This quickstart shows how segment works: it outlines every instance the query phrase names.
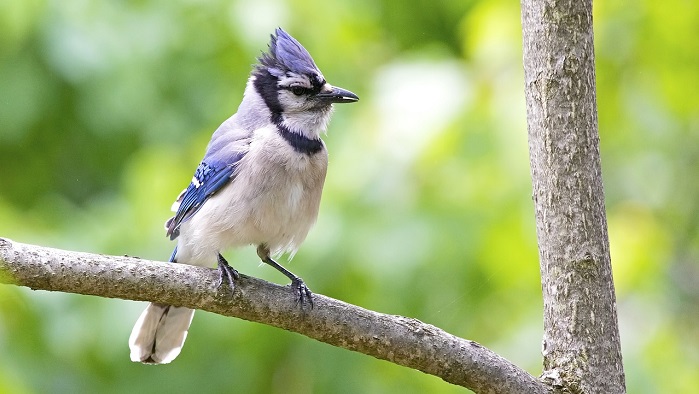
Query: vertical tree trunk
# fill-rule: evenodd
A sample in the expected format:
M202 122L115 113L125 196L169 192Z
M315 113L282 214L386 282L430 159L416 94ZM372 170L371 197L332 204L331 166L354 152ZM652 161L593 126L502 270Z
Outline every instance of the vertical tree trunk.
M595 91L594 55L591 0L521 0L526 98L530 156L544 302L543 377L553 384L574 393L625 393L625 384L619 339L614 288L611 269L600 160Z

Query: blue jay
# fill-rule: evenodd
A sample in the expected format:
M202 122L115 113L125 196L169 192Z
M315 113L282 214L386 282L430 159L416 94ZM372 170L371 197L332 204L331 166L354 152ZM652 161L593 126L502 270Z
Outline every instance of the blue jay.
M287 276L302 308L308 302L312 308L312 294L301 279L274 261L271 256L295 252L316 220L328 162L326 147L320 136L326 129L331 116L333 103L350 103L359 100L354 93L328 84L310 55L300 43L279 27L271 37L268 53L263 53L248 80L242 101L236 114L224 121L214 133L190 184L178 197L172 208L175 214L166 224L167 236L178 241L170 262L212 267L219 266L219 287L225 279L232 290L238 274L220 254L224 249L256 244L259 258ZM179 355L195 310L151 302L137 321L129 340L131 361L155 364L169 363Z

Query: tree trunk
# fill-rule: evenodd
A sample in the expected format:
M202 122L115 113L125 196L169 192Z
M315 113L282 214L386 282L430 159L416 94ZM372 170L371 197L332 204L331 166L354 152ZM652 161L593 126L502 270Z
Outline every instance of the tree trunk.
M544 302L543 378L553 385L574 393L625 393L625 384L618 330L615 295L611 269L600 160L595 91L594 55L591 0L564 0L556 2L548 0L522 0L522 13L525 85L530 156Z

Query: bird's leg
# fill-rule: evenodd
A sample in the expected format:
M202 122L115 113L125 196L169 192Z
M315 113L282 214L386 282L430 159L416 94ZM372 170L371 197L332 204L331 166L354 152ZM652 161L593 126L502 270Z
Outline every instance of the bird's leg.
M229 286L232 292L235 286L234 281L239 278L239 273L234 268L230 266L226 259L219 253L218 258L219 281L217 286L219 289L225 279Z
M301 278L297 276L279 264L270 257L270 251L266 244L260 244L257 249L257 254L263 262L273 267L291 280L291 287L296 290L298 295L297 304L300 303L302 310L305 303L307 301L311 309L313 308L313 294Z

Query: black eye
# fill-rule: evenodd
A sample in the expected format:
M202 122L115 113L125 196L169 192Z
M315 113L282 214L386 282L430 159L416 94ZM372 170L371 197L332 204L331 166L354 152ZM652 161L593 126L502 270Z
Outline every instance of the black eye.
M295 86L291 88L292 93L297 96L300 96L306 93L307 93L307 89L300 86Z

